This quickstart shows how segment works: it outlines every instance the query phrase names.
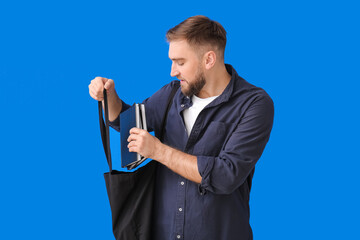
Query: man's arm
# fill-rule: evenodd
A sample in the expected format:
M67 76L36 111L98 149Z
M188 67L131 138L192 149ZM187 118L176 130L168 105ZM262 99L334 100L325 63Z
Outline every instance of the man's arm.
M147 131L136 128L132 128L130 131L130 135L128 139L129 144L128 145L130 152L137 152L143 156L149 158L153 159L159 162L178 174L196 183L200 183L202 179L199 173L197 162L197 157L180 151L170 147L162 143L156 138L148 133Z
M256 101L252 105L247 111L228 141L224 149L220 152L218 156L195 156L184 153L163 144L156 138L145 131L135 128L131 129L130 134L128 147L130 152L137 152L146 157L154 159L163 164L173 171L190 180L197 183L201 183L200 187L218 194L228 194L232 192L244 182L260 157L269 138L272 127L274 110L272 102L270 98L264 97Z
M161 163L173 171L187 179L196 183L201 183L202 178L199 173L197 162L197 157L180 151L161 143L159 146L158 154L154 156L154 159Z
M118 116L120 113L122 109L122 102L120 98L118 96L115 90L115 85L113 80L105 78L99 77L94 78L89 85L89 93L92 98L98 101L102 101L104 107L104 104L103 99L104 101L103 91L104 87L107 91L108 95L108 99L109 119L110 121L114 121Z

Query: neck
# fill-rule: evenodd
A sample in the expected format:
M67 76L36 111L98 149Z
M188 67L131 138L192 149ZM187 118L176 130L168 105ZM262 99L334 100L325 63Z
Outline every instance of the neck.
M220 95L225 89L229 83L231 79L231 75L227 72L224 62L220 64L216 64L209 70L205 70L206 72L204 73L206 81L206 83L201 91L199 92L198 97L201 98L206 98Z

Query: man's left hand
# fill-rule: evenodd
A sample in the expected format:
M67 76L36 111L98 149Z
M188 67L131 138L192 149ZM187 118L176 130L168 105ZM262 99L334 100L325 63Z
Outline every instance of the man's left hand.
M136 152L143 156L147 158L156 159L156 156L160 149L162 144L159 139L158 139L145 130L144 130L137 128L133 128L131 129L130 130L130 135L128 139L129 145L128 143L129 152Z

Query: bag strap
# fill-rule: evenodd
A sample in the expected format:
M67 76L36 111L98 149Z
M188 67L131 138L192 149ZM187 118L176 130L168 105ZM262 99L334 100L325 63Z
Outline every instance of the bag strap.
M110 146L109 127L108 101L106 89L103 90L104 100L104 113L105 121L104 123L103 114L102 101L98 101L98 105L99 119L101 136L104 150L107 160L109 166L110 174L112 171L112 163ZM159 137L160 141L163 141L164 128L166 123L168 112L169 111L173 101L174 96L180 86L180 85L177 81L174 87L173 87L168 99L166 110L163 118L162 125L161 125Z
M174 96L180 86L180 82L176 82L175 86L173 87L168 99L167 106L163 119L160 130L159 136L159 140L162 142L163 142L164 132L164 130L166 123L168 115L168 113L172 104Z
M104 150L108 164L110 168L110 173L112 170L112 162L110 146L109 127L109 123L108 106L108 102L106 89L105 88L103 92L104 96L104 109L105 113L104 115L105 119L105 123L104 123L102 106L102 102L98 100L99 119L101 136Z

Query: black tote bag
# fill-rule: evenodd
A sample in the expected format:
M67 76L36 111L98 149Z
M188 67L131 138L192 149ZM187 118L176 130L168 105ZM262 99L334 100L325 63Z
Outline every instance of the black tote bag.
M103 174L104 176L111 209L113 234L117 240L147 240L151 239L151 222L153 201L154 197L155 175L156 167L158 163L156 161L152 161L133 172L125 172L112 170L112 163L110 147L108 110L108 106L106 90L104 90L104 96L105 124L103 119L102 104L100 100L98 103L100 128L103 145L109 168L109 172ZM180 84L176 84L173 88L168 100L166 111L162 122L162 126L159 138L162 142L164 125L166 121L168 112L171 106L173 98Z

